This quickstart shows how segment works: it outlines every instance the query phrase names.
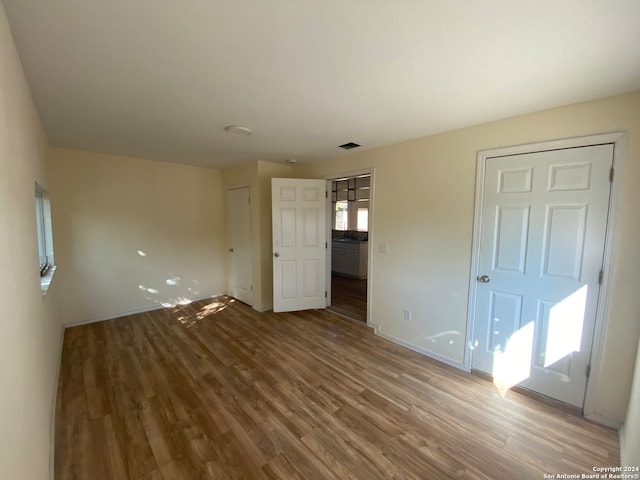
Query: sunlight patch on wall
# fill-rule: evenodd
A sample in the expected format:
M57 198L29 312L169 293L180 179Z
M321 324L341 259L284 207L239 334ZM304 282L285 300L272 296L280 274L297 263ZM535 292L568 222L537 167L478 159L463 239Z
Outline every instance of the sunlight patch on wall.
M138 285L139 290L150 293L155 295L159 294L159 290L155 289L156 288L147 287L143 285Z
M461 336L460 332L453 330L449 331L445 331L429 336L425 336L424 339L432 343L436 343L439 340L448 341L446 342L451 345L455 343L455 340L450 338L447 340L446 337L450 337Z
M586 285L565 298L550 309L546 342L544 367L548 367L559 360L574 352L580 352L586 305L588 285Z

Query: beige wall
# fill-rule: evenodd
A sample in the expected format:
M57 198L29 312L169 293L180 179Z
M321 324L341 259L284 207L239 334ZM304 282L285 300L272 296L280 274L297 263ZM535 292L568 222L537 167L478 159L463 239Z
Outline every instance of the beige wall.
M627 415L624 423L624 427L621 432L621 461L623 466L640 466L640 342L639 342L635 365L635 370Z
M278 177L289 177L293 175L294 169L291 165L262 161L258 161L222 171L225 191L231 188L244 187L250 187L251 205L251 243L252 265L253 306L256 310L263 311L270 309L273 303L272 297L273 293L271 246L271 178Z
M609 422L621 422L625 416L640 325L637 320L640 309L640 256L637 246L640 235L640 216L637 211L640 204L640 92L531 114L397 144L298 167L296 174L307 177L322 177L371 167L375 169L373 231L369 238L373 245L372 266L372 323L377 324L381 332L453 363L463 363L470 273L477 150L615 131L628 131L626 171L615 180L623 183L622 205L619 214L619 243L617 249L611 311L600 370L593 372L594 389L588 405L592 413ZM389 254L378 253L376 246L381 242L389 242ZM403 320L403 308L413 309L413 320L409 322Z
M61 305L64 323L72 323L117 316L130 312L170 305L223 292L225 283L225 267L222 175L220 171L142 159L53 148L50 152L52 213L56 243L56 258L62 265L56 279L64 300Z
M2 4L0 2L0 263L2 270L0 277L0 303L3 309L0 319L2 330L0 337L0 479L43 479L49 477L49 472L52 408L63 331L56 307L59 292L57 278L53 279L47 296L41 298L36 234L34 185L36 181L45 188L50 189L46 168L47 144L13 42Z

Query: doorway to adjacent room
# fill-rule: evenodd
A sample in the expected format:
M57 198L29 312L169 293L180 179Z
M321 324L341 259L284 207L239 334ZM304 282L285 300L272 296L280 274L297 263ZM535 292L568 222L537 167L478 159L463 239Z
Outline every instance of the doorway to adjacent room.
M369 251L369 235L371 196L372 189L371 173L331 179L330 183L331 251L331 284L330 309L354 319L363 322L367 322L367 306Z

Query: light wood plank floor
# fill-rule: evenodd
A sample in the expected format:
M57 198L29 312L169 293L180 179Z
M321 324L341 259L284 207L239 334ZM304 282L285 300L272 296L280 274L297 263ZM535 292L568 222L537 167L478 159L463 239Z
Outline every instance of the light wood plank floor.
M592 473L592 467L619 465L617 433L513 392L502 398L490 382L438 363L373 335L366 326L344 319L328 311L283 314L257 313L242 303L223 297L179 308L157 311L69 329L65 334L57 408L55 456L56 480L147 479L446 479L542 479L545 473Z

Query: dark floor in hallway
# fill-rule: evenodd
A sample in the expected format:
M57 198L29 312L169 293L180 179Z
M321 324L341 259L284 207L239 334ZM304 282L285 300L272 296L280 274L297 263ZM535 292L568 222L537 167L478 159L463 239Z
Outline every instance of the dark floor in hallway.
M331 309L337 312L366 323L367 311L367 279L355 279L332 274L331 299Z

